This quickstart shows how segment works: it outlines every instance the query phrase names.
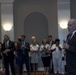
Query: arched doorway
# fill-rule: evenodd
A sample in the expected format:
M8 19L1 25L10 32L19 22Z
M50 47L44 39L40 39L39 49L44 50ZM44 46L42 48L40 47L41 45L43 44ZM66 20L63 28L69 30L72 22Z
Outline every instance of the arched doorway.
M48 21L44 14L43 14L39 12L34 12L30 14L25 18L24 23L24 29L26 37L27 40L30 41L31 41L31 39L32 35L36 36L38 43L41 44L42 39L47 37L48 35Z

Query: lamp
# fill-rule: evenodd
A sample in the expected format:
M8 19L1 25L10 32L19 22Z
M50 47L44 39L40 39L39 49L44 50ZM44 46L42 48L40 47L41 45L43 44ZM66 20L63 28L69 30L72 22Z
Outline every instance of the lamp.
M62 29L67 29L67 21L65 20L62 21L61 20L59 24Z
M12 28L12 24L10 23L6 23L3 25L3 29L6 31L10 31Z

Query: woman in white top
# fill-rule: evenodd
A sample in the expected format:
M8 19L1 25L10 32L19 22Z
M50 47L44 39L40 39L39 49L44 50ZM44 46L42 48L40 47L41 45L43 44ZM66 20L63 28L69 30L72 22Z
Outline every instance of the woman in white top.
M53 58L53 63L54 71L55 75L57 75L57 71L60 75L62 71L62 45L60 44L60 40L59 39L55 39L55 44L52 45L51 50L53 50L52 54Z
M32 39L32 44L30 46L31 55L30 53L31 57L31 62L33 70L33 73L35 70L37 74L38 64L38 56L39 44L38 46L37 42L35 38L33 41Z
M42 45L40 47L41 54L41 58L43 63L44 69L44 75L48 75L49 73L50 60L50 45L48 44L47 43L46 39L43 39L42 41Z

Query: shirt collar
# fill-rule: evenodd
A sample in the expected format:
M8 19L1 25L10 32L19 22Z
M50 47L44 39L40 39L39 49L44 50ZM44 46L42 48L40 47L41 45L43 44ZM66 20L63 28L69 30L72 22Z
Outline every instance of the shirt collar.
M72 33L71 39L73 36L76 32L76 31L75 29Z
M75 29L72 33L72 35L74 35L76 31Z

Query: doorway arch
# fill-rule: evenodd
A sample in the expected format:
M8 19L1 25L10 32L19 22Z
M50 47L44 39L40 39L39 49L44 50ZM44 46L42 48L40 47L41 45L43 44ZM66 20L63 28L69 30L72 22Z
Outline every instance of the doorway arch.
M48 21L45 15L39 12L33 12L31 13L25 18L24 23L24 32L26 36L26 38L30 43L31 39L31 38L33 35L36 36L38 43L41 44L42 39L47 37L48 35Z

